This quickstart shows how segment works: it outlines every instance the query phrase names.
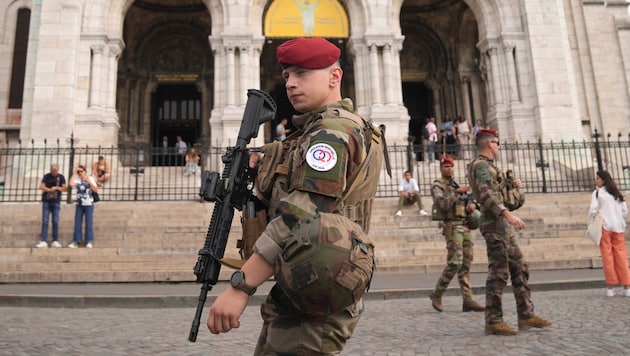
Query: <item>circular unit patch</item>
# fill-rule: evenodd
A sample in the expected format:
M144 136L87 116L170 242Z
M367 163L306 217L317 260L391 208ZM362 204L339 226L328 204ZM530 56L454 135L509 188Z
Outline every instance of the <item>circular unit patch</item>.
M334 149L329 145L325 143L321 143L313 145L309 148L306 155L306 159L308 166L317 171L323 172L331 170L335 166L337 162L337 155Z

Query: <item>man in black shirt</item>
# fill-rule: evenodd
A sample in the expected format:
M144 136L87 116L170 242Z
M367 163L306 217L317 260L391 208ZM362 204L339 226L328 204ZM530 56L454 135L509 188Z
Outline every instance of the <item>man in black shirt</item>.
M38 188L42 191L42 220L41 241L35 246L39 248L47 248L48 246L47 242L49 218L50 214L52 214L52 219L53 233L51 247L63 247L58 241L58 229L60 205L62 193L67 191L66 181L64 176L59 173L59 165L55 163L51 165L50 173L45 174Z

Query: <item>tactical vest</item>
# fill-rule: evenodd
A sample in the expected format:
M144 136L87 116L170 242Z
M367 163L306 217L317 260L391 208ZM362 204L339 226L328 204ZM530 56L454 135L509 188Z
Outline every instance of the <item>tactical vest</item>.
M492 179L491 186L494 196L495 201L501 201L508 210L512 211L518 209L524 204L525 198L524 194L522 193L511 184L511 180L508 182L504 174L494 163L494 162L485 157L480 156L468 165L468 178L469 182L478 182L474 175L478 167L483 164L487 164ZM477 184L472 184L471 187L473 195L476 201L481 202L480 191ZM482 205L481 210L482 213L486 213L487 208ZM510 184L509 187L505 184Z
M465 209L466 207L466 202L458 200L447 212L443 211L434 201L432 207L432 220L437 221L463 221L467 216ZM444 192L444 196L450 196L454 194L454 187L450 186L449 181L447 181L441 178L434 180L432 185L431 190L436 186L441 188Z
M368 121L349 111L335 107L328 109L319 115L311 125L317 121L326 118L335 118L352 120L361 128L364 141L364 146L366 157L360 167L347 177L345 189L338 203L335 213L343 215L360 225L366 234L369 230L372 205L380 177L381 163L383 158L381 132ZM303 132L296 132L283 141L277 141L264 145L261 150L265 154L258 171L256 182L256 195L268 205L267 214L269 221L277 215L277 207L280 200L290 193L289 180L293 172L297 159L297 140Z

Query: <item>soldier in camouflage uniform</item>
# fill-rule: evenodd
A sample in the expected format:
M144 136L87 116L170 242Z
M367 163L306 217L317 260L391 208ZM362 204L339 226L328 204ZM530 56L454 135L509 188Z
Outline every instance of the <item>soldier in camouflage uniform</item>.
M527 330L532 327L543 328L550 326L552 322L535 315L528 282L529 276L528 266L517 243L513 228L520 230L525 228L524 221L507 209L504 202L505 178L503 173L495 164L495 160L499 155L499 144L498 135L495 130L480 130L476 137L476 143L479 150L479 157L469 164L468 176L475 199L480 205L481 214L480 230L486 240L488 261L488 275L486 283L486 297L485 330L486 334L510 335L518 334L517 330L503 321L502 298L503 289L510 277L517 306L518 324L520 330ZM521 188L521 180L514 179L513 183L517 189ZM520 206L512 206L513 211Z
M275 275L278 281L279 258L284 258L293 234L305 219L318 213L335 213L328 216L346 216L362 227L362 237L367 234L371 204L375 194L382 160L381 141L371 143L374 148L378 147L381 151L377 156L368 155L368 143L363 132L372 128L370 124L352 113L353 107L351 100L341 98L340 86L343 73L338 61L341 50L322 38L300 38L284 42L277 49L278 62L282 66L287 96L296 110L305 114L293 118L293 123L301 135L297 140L297 148L290 153L291 172L287 186L288 194L281 198L271 220L254 245L254 251L242 268L249 291ZM264 321L255 355L338 355L352 334L364 309L360 298L339 310L330 313L312 315L309 310L301 310L280 283L276 283L260 309ZM228 288L213 302L207 324L212 333L226 332L239 326L239 319L247 304L249 295L238 288ZM326 226L324 231L333 235L342 227ZM351 186L352 193L347 194Z
M466 222L466 216L475 210L476 206L472 198L466 194L470 190L470 186L459 186L453 178L454 170L454 158L446 157L440 162L441 172L441 178L433 182L431 192L433 199L434 209L439 210L438 216L433 217L434 221L440 218L440 222L446 242L447 252L447 265L438 281L434 290L430 297L433 308L440 312L444 311L441 298L453 278L457 275L463 298L463 305L461 309L465 312L472 311L481 312L485 309L474 300L470 280L470 267L473 260L473 244L470 230Z

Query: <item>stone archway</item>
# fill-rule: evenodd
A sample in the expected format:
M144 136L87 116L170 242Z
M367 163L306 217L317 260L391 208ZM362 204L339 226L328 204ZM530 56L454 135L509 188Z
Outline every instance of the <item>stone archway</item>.
M414 105L408 100L417 100L421 102L433 101L431 109L426 111L435 116L438 129L444 116L456 117L461 114L473 123L478 117L483 120L486 116L487 105L484 103L485 91L480 69L480 55L476 45L479 40L477 28L478 25L471 10L465 2L460 0L439 1L427 0L408 0L403 3L400 19L401 30L405 38L401 55L401 68L403 84L403 98L406 98L405 106L409 108ZM414 88L431 88L417 93L404 92ZM420 132L410 132L410 136L419 137ZM418 131L422 125L410 125L410 130L414 127ZM425 122L425 116L420 121ZM415 143L422 144L421 140ZM422 85L411 85L417 83Z
M282 71L276 61L276 49L281 43L290 38L304 36L325 37L341 49L340 63L344 72L341 87L343 97L355 98L355 91L353 61L348 46L349 30L348 25L349 21L348 12L345 8L343 3L337 0L324 0L315 2L306 0L272 0L267 3L263 15L265 43L261 52L260 67L262 68L260 81L262 89L270 93L278 105L276 118L265 126L265 141L273 139L273 131L277 123L283 118L288 118L297 113L291 106L287 98L282 77ZM291 6L291 10L286 9Z
M175 142L175 133L181 131L188 142L193 142L202 137L209 139L211 134L208 122L213 101L214 58L208 40L211 30L211 19L205 4L200 0L170 0L166 1L144 0L136 0L127 10L124 22L123 39L126 45L118 64L117 104L120 126L119 145L142 143L157 147L161 145L163 135L168 137L171 147Z

